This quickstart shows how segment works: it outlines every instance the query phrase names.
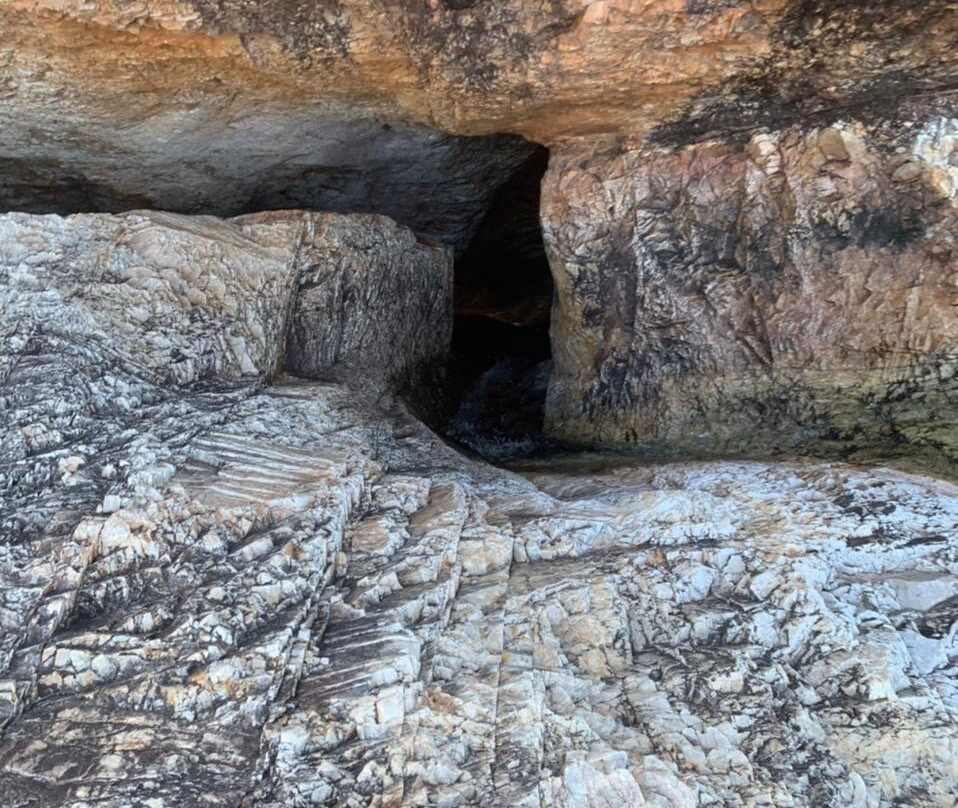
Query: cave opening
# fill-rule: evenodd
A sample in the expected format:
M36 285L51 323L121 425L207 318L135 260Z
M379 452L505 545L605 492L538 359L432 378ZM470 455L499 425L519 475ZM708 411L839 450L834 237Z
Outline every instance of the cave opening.
M118 213L140 210L226 218L272 210L295 210L384 214L425 240L446 244L454 253L454 327L449 361L445 360L445 334L436 341L436 358L390 381L395 391L418 417L464 450L498 463L543 449L542 426L551 360L549 331L554 289L540 224L540 186L549 161L549 149L514 134L454 135L399 121L365 118L323 123L294 139L264 147L256 126L243 133L237 142L214 139L190 145L202 150L205 159L180 176L181 161L162 150L145 155L136 163L123 159L91 167L82 154L68 161L30 155L0 158L0 209L41 214Z
M554 289L539 219L541 181L548 165L549 151L540 145L497 191L473 238L456 262L454 288L455 319L449 372L450 408L443 430L450 439L485 458L497 461L530 454L543 447L542 426L551 362L549 331Z

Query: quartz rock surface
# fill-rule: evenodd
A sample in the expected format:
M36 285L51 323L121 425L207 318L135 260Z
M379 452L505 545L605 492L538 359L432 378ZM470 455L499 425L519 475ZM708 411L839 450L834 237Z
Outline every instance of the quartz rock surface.
M764 452L815 446L815 451L855 452L877 444L894 445L945 466L958 460L958 194L958 126L953 103L909 104L887 119L843 120L827 126L798 125L670 149L631 139L583 144L554 151L543 191L543 228L558 291L552 324L554 367L547 407L547 431L565 440L616 445L635 443L680 450Z
M37 363L74 351L133 366L155 383L186 387L207 380L231 381L246 376L266 378L281 360L282 345L296 277L292 259L306 219L299 214L269 222L252 217L245 224L147 211L116 216L94 214L69 217L10 214L0 217L0 321L5 340L2 369L4 381L25 393L32 384L52 381L33 374L16 385L24 357L39 357Z
M60 478L42 492L42 503L60 507L34 535L5 533L0 805L11 806L557 805L696 805L949 806L958 783L958 703L955 624L957 488L925 478L824 464L704 463L635 468L540 469L524 478L465 462L401 412L365 408L347 387L287 382L264 391L192 395L155 407L131 437L107 415L99 422L106 441L60 448Z
M448 347L452 313L452 257L448 248L425 242L383 216L315 214L292 211L255 214L229 220L141 211L119 215L88 214L67 217L12 214L0 216L0 328L6 342L0 361L0 377L29 397L31 385L48 383L35 369L24 370L22 356L38 356L53 362L59 352L101 355L113 364L130 366L153 384L186 387L229 381L264 381L284 369L315 378L339 368L362 367L365 379L386 382L423 365L441 362ZM51 391L44 389L39 406Z
M368 399L350 383L282 379L263 387L277 358L253 339L290 315L326 251L355 243L354 219L287 214L224 221L138 213L120 217L3 217L0 225L17 233L2 252L3 327L0 419L0 807L248 806L641 806L951 807L958 779L958 487L932 478L832 463L700 462L639 466L627 459L585 455L507 471L464 459L389 398ZM204 349L244 337L254 373L233 353L210 365ZM142 288L119 277L130 265L151 289L152 317L130 317ZM380 243L410 244L389 222L365 221ZM177 347L204 377L163 373ZM202 260L205 300L179 306L198 282L187 275ZM290 269L288 237L312 258L302 275ZM99 278L99 306L77 289L80 277Z

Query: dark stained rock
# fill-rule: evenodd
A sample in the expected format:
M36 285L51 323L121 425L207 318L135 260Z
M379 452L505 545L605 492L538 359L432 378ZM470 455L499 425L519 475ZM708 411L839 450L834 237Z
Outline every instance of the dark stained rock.
M557 282L557 306L553 315L554 370L547 409L547 431L556 437L581 443L636 444L668 451L757 452L806 450L855 454L881 444L895 452L915 452L946 468L958 458L955 359L958 353L956 218L955 118L937 108L872 122L851 120L826 128L797 126L755 134L742 144L716 140L673 150L628 142L606 149L585 144L554 151L543 198L546 241Z

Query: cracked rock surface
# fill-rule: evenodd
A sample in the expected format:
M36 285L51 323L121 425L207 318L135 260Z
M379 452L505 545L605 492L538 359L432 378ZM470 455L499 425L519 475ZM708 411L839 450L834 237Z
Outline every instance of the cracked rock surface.
M551 327L555 361L546 411L546 431L565 440L606 445L640 444L667 450L760 453L807 448L844 457L861 455L874 445L897 446L903 453L922 454L929 465L952 470L958 457L958 311L958 256L954 236L958 219L958 122L953 101L915 102L886 118L851 119L824 126L804 124L670 149L627 138L568 147L553 153L543 192L544 235L558 289Z
M0 799L2 808L172 806L655 806L891 807L951 808L958 784L958 487L932 478L833 463L699 462L647 465L595 455L545 461L510 472L462 458L387 396L369 397L360 378L323 382L275 375L282 341L295 342L296 293L325 269L346 285L359 281L344 256L356 233L351 219L285 213L235 220L132 214L121 217L3 217L0 283L3 346L0 387ZM363 225L395 253L413 249L406 232L379 218ZM408 256L438 272L447 251L426 244Z

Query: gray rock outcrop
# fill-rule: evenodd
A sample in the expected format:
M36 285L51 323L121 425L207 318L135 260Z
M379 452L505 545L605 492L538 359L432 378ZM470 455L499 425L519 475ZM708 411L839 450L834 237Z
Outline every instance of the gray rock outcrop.
M362 368L366 377L386 380L423 364L441 363L448 348L452 311L452 257L449 249L423 241L383 216L367 215L347 216L290 211L250 215L229 220L142 211L120 215L33 216L25 214L0 215L0 276L3 280L0 328L7 339L0 369L9 384L24 354L36 353L38 342L67 351L96 351L147 376L156 384L184 387L237 380L267 381L285 368L313 378L340 368ZM23 379L23 388L44 379Z
M375 405L347 384L287 380L262 388L277 355L256 337L276 331L297 287L290 244L313 245L307 278L327 251L355 247L356 232L369 234L358 267L370 267L369 244L413 245L388 222L285 214L233 220L132 213L124 217L3 217L2 270L4 345L0 490L0 802L4 808L106 806L572 806L950 806L958 783L957 612L958 487L928 478L821 463L690 463L644 467L587 457L509 472L464 459L386 397ZM440 271L445 251L426 245L417 258L425 273ZM185 353L179 373L164 373L174 349Z
M443 368L452 335L452 251L437 244L426 244L408 230L378 216L311 216L311 233L298 249L298 284L290 318L285 367L293 375L318 379L337 367L340 373L387 386L413 387L433 370Z
M958 792L958 2L945 0L7 0L0 16L0 808L955 808ZM451 409L447 432L475 450L514 461L506 470L471 459L430 430ZM552 442L579 449L516 463L514 454Z

